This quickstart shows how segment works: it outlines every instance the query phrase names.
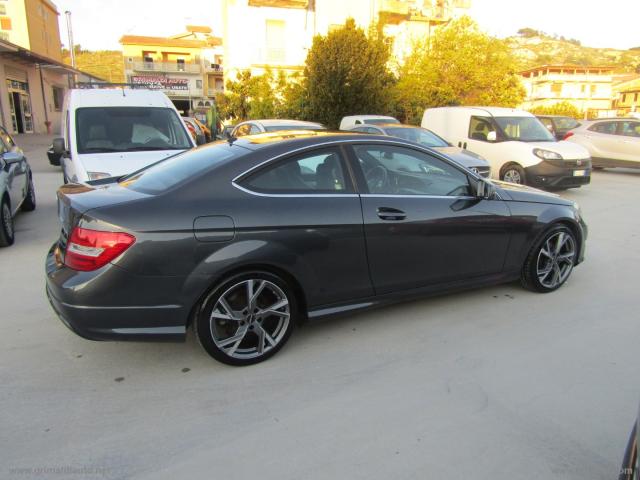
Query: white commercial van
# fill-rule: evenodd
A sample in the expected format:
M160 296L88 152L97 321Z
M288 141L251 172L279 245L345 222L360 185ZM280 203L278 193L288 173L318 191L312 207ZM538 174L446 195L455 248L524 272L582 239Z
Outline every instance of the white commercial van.
M390 116L376 115L354 115L350 116L346 116L342 118L340 123L339 130L350 130L355 127L359 125L365 124L374 125L380 124L401 123L395 118Z
M484 157L491 165L492 177L513 183L525 184L541 188L572 188L590 183L591 161L588 151L583 147L563 141L559 143L535 116L528 112L509 108L489 107L442 107L425 110L421 126L433 131L454 145L471 151Z
M54 139L52 155L61 163L64 182L85 182L128 174L165 158L196 146L194 141L173 104L165 94L158 91L123 88L102 88L98 89L73 89L68 92L63 107L62 138Z

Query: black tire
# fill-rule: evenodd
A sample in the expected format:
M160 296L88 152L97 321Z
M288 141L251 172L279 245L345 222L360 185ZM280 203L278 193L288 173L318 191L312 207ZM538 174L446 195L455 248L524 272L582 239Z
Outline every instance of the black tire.
M526 185L526 174L523 168L517 164L513 163L505 166L501 169L500 176L500 180L519 184ZM513 179L517 177L517 178L521 180L517 181Z
M548 293L556 290L562 286L568 279L573 269L578 253L578 243L575 235L571 229L564 225L558 224L548 229L539 239L534 245L527 256L522 269L521 280L523 286L527 289L541 293ZM557 252L550 252L556 257L555 262L541 250L547 250L548 242L552 243L560 234L564 234L564 238L568 237L567 244L571 245L573 249L573 255L568 247ZM541 281L540 275L544 275L545 267L551 263L547 276L543 276ZM556 284L552 281L555 277L556 271L558 272L558 283ZM548 279L548 275L552 275L552 279Z
M0 204L0 247L6 247L12 245L14 242L15 236L13 219L9 202L5 197Z
M194 323L194 331L199 342L208 354L220 362L235 366L244 366L261 362L276 354L288 340L299 317L298 305L292 288L278 276L265 271L249 271L229 277L212 289L199 307ZM253 307L253 311L247 311L250 305L247 284L252 279L256 288L263 285ZM284 300L288 303L278 308L276 314L262 313L269 307L280 303ZM236 318L230 318L221 300L222 296L232 310L231 315ZM219 346L216 342L221 344L238 338L230 344ZM261 338L263 349L259 354ZM223 336L214 340L214 329L216 336ZM269 345L273 341L277 342Z
M32 211L36 209L36 198L32 175L30 173L29 178L28 189L26 197L23 202L21 206L21 210L27 212Z

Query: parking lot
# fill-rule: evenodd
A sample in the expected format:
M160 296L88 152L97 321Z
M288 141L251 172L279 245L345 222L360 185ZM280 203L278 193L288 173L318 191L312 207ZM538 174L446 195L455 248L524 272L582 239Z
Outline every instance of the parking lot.
M44 294L43 260L59 231L54 192L61 181L60 169L48 165L45 153L50 137L19 137L35 173L38 209L16 217L16 245L0 250L0 406L0 478L130 478L171 479L190 478L367 479L440 478L463 479L615 479L640 396L638 376L640 236L640 171L612 170L594 172L591 185L561 194L581 204L590 230L585 261L558 292L546 295L531 293L511 284L428 299L301 327L281 353L264 363L244 368L227 367L206 356L190 333L186 344L101 343L87 341L70 332L53 313Z

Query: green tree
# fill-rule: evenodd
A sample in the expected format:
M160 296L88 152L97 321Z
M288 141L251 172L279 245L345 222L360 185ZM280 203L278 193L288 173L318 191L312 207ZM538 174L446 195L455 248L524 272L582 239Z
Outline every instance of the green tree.
M390 106L390 91L394 78L387 66L390 50L383 37L374 29L370 29L368 37L362 29L357 27L353 19L347 19L344 26L331 32L325 36L316 36L306 59L305 79L302 85L304 92L296 91L303 96L295 97L304 104L303 114L307 118L319 121L331 128L337 128L341 117L352 114L377 114L386 113Z
M216 96L216 102L221 118L242 121L252 118L274 118L278 109L278 100L275 89L275 82L273 73L268 69L263 75L252 75L249 70L239 72L235 80L227 80L225 92Z
M461 17L436 32L431 39L415 43L413 51L400 69L395 98L403 117L411 123L419 123L425 108L452 105L469 105L516 106L524 100L525 92L517 73L518 63L505 41L494 38L480 31L476 23L468 17Z
M571 117L577 119L584 117L579 110L571 103L567 101L561 101L563 102L558 102L549 106L541 106L531 109L530 108L531 113L538 115L559 115Z

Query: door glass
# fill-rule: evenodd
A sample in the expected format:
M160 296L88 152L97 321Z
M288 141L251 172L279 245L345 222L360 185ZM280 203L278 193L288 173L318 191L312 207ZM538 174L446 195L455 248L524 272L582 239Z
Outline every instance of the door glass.
M609 134L616 134L616 122L600 122L602 123L597 123L589 128L589 130L594 131L598 133Z
M491 123L487 119L480 117L472 116L470 120L470 125L469 130L468 137L475 140L487 141L487 136L489 132L495 131L495 129Z
M250 189L261 192L278 193L293 193L297 192L314 193L345 193L347 189L341 161L338 151L334 149L323 149L303 154L276 164L249 177L244 183Z
M625 121L620 123L620 134L624 136L636 137L640 137L640 122L630 121Z
M250 130L250 134L252 135L256 134L261 133L260 129L255 125L253 124L251 124Z
M458 169L439 159L425 153L402 147L378 145L355 145L354 150L361 166L370 192L375 194L453 196L470 196L471 192L467 175Z

